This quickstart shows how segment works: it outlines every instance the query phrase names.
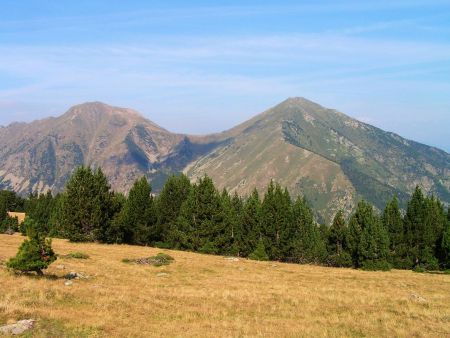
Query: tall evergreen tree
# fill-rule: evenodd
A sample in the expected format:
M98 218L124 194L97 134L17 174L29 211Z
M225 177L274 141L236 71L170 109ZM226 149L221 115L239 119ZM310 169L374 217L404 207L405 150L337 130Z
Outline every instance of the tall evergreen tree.
M50 190L46 194L30 194L28 199L25 204L25 211L28 217L32 219L35 223L36 227L38 227L40 232L43 232L47 234L51 233L50 219L54 206L55 200Z
M443 207L440 201L433 197L425 197L420 188L416 187L415 191L408 203L407 209L404 221L405 223L405 237L408 251L407 255L410 260L413 268L419 266L423 268L432 270L437 269L439 264L437 259L439 248L442 238L443 231L445 226L445 215Z
M239 240L242 235L242 228L240 222L240 218L243 206L240 197L235 193L232 198L226 189L224 189L221 196L222 203L222 207L224 214L225 229L226 233L225 244L221 251L226 254L237 255L239 256Z
M321 235L319 227L316 225L312 211L308 206L305 199L298 197L293 206L293 213L292 224L289 230L284 232L289 237L286 241L290 247L286 258L295 262L302 263L322 263L326 256L326 247Z
M111 220L113 216L112 199L112 193L106 178L100 168L94 171L90 168L80 167L75 172L68 182L61 203L62 212L59 221L67 237L72 241L93 241L97 239L103 240L110 225Z
M113 227L114 231L111 230L108 237L115 236L115 241L123 243L143 245L147 245L155 241L158 236L156 225L157 219L153 196L151 194L151 186L146 177L143 177L135 181L129 193L128 197L124 202L122 210L117 216L113 223ZM119 203L120 201L115 201Z
M275 260L283 260L289 253L291 244L289 242L292 231L292 203L289 194L281 189L281 186L271 181L269 185L262 204L262 223L263 241L270 259Z
M255 250L260 240L262 240L262 226L261 222L262 214L262 207L258 192L255 188L249 198L245 201L240 218L240 231L236 239L239 250L239 255L245 257L246 257Z
M221 252L221 248L226 244L227 236L222 205L221 198L212 181L208 176L204 176L197 184L193 186L187 199L182 205L175 229L172 229L172 239L173 243L181 248L190 250L216 254Z
M397 197L395 196L392 200L388 202L385 209L383 213L382 219L384 226L389 232L390 244L390 256L391 262L395 268L399 268L401 269L408 268L412 265L406 254L407 253L405 239L405 235L404 222L400 210Z
M389 269L389 236L380 218L375 214L372 206L364 201L359 202L356 210L350 221L349 232L349 247L351 251L354 267L372 270L385 270Z
M447 211L447 221L446 226L443 232L442 240L441 245L441 266L445 269L450 269L450 206Z
M345 221L343 212L340 209L335 216L329 231L327 246L329 256L328 257L328 264L332 266L343 267L352 267L352 260L351 255L349 250L348 237L349 236L346 221Z
M170 176L166 182L156 201L156 205L158 221L158 225L160 236L160 241L165 242L169 241L167 237L171 227L173 226L180 214L180 210L183 203L189 195L191 188L191 184L186 175L183 174L178 176L174 175Z

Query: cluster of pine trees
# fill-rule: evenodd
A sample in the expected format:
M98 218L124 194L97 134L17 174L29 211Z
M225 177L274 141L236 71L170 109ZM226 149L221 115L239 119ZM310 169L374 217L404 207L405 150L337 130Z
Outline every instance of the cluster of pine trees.
M322 264L330 266L359 268L371 270L386 270L390 268L435 270L450 268L450 213L437 198L425 196L417 187L403 214L396 197L390 201L381 215L367 202L361 201L347 222L342 211L338 212L330 226L315 223L314 213L303 198L292 199L288 191L272 181L262 197L256 190L246 199L226 191L219 192L210 178L206 176L193 185L185 175L170 177L157 197L153 195L151 186L145 177L136 181L127 196L112 191L102 170L81 167L71 177L64 192L55 196L50 193L40 195L32 194L23 203L23 208L27 213L27 221L22 229L26 229L28 223L33 223L33 227L50 236L67 238L73 241L97 241L105 243L120 243L157 246L212 254L231 255L261 260L275 260L288 262Z

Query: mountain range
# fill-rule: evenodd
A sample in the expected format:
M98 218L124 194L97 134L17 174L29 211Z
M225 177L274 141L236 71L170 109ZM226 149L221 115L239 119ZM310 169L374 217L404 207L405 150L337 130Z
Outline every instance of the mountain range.
M359 199L364 198L380 209L395 193L403 205L415 186L419 185L428 193L433 193L446 203L450 203L450 155L442 150L415 142L359 121L335 110L325 108L304 98L289 98L276 106L229 130L220 133L198 136L172 133L130 109L115 107L99 102L84 103L70 108L64 115L27 123L14 123L6 127L0 127L0 188L26 194L32 191L43 192L50 189L56 192L61 191L74 169L81 165L100 166L108 177L114 190L126 192L137 178L146 174L157 193L169 174L185 172L193 181L207 173L220 189L225 188L245 196L255 188L263 191L271 179L288 188L292 195L304 195L316 212L319 220L327 221L340 209L351 211Z

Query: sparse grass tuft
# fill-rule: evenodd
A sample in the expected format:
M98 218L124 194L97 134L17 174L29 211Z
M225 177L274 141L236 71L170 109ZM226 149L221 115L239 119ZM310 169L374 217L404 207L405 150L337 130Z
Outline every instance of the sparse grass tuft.
M89 259L90 257L89 255L81 252L71 252L65 255L60 256L61 258L76 259Z

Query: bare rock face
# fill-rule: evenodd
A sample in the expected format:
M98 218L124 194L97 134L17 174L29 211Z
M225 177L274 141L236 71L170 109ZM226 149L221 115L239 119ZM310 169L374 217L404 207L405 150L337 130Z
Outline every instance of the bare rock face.
M17 322L16 323L7 325L0 327L0 334L11 335L19 335L33 328L34 325L36 320L30 319L26 320L22 320Z
M153 189L156 194L170 173L185 172L193 181L207 173L219 188L248 196L255 187L262 192L272 179L289 189L292 195L304 195L317 213L320 221L329 221L339 209L351 211L358 199L364 198L380 209L395 193L403 204L417 184L429 193L433 193L446 203L450 203L450 155L444 151L408 140L351 118L337 111L325 108L304 98L291 98L228 131L204 136L191 136L171 133L131 109L115 107L98 102L85 103L73 107L61 116L28 123L15 123L0 129L0 189L10 189L25 195L30 192L61 191L75 168L82 165L102 168L114 190L126 193L136 179L145 175L152 180Z

